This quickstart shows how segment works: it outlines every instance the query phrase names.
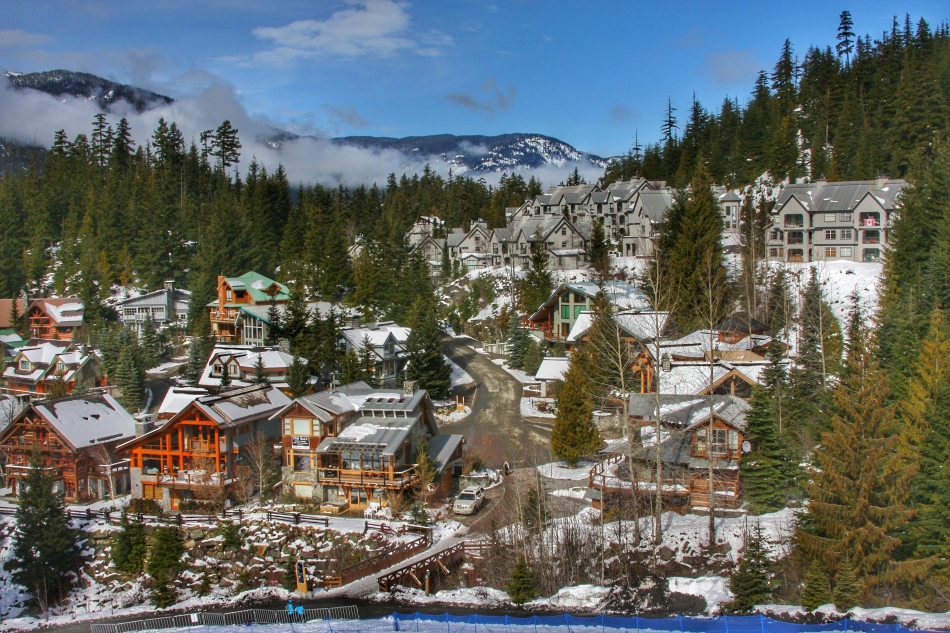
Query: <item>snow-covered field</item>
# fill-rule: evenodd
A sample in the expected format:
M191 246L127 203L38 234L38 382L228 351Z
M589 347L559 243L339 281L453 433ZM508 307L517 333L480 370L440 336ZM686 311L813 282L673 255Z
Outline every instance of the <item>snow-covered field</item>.
M569 468L565 462L554 462L537 466L537 469L541 476L551 479L562 480L570 480L574 481L587 480L591 469L595 466L595 463L581 461L576 468Z

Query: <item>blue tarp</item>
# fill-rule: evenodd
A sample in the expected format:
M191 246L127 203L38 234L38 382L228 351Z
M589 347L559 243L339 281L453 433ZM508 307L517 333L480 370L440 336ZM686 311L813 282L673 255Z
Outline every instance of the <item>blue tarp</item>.
M525 617L490 615L469 615L463 616L424 614L416 612L411 614L393 613L393 631L431 633L510 633L509 628L520 629L533 628L539 633L551 633L537 630L538 627L555 628L568 633L592 633L596 630L602 633L620 633L637 633L641 631L678 631L682 633L806 633L832 631L867 633L906 633L917 630L898 624L880 624L844 619L834 622L819 624L802 624L783 622L759 615L743 616L647 618L643 617L595 616L578 617L566 614Z

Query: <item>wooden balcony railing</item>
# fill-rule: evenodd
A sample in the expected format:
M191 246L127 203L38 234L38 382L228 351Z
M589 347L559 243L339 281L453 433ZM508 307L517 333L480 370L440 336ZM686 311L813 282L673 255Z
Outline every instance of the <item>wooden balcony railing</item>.
M738 447L734 448L728 447L724 445L714 444L712 448L712 459L718 459L729 460L741 458L742 454ZM698 458L708 458L708 453L706 443L700 442L698 443L693 443L690 448L690 456Z
M387 470L355 470L336 467L319 467L318 472L318 480L322 483L328 483L370 485L375 485L381 487L395 487L402 488L411 485L417 478L414 472L414 467L404 468L391 473Z

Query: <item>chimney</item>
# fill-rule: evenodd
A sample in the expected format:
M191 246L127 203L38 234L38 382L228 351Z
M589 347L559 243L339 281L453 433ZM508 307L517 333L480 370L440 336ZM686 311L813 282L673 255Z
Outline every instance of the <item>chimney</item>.
M418 381L412 380L404 380L403 387L404 395L409 396L413 395L417 389L418 385Z
M175 295L174 280L165 280L163 284L165 292L165 323L173 323L177 321L177 314L175 314Z
M144 435L153 429L153 414L143 414L135 418L135 434L137 438Z

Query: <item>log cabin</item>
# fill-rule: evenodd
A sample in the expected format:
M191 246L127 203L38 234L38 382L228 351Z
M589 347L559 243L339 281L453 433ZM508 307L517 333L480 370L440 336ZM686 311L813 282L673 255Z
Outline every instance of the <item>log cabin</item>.
M629 398L629 432L640 435L631 444L627 439L615 440L602 452L606 460L590 471L589 484L596 493L595 501L610 503L612 498L631 494L636 483L638 494L653 495L656 489L656 440L657 398L659 398L659 416L662 428L660 440L662 471L660 484L664 502L671 507L709 507L710 492L709 475L710 459L713 467L713 496L715 507L732 509L739 508L741 486L739 463L745 443L746 414L750 405L742 399L729 395L717 395L701 397L660 394L632 394Z
M257 433L261 432L267 440L280 441L279 424L270 417L291 402L279 389L267 384L236 388L219 394L197 397L161 426L120 445L119 449L128 452L130 460L131 490L133 497L156 500L166 511L178 510L182 500L221 501L239 485L247 485L247 479L238 476L245 459L241 451L253 442Z
M286 304L289 300L289 290L286 286L255 272L251 271L239 277L231 277L219 276L217 286L217 299L208 304L212 333L219 342L228 343L239 342L238 320L242 307L253 306L265 306L271 304Z
M36 299L31 301L28 310L30 333L31 338L51 340L72 340L82 325L83 321L84 306L81 299L73 297L71 298L58 298Z
M67 502L79 502L107 498L110 493L110 476L116 492L128 491L128 464L119 458L116 448L118 444L135 436L135 419L109 394L92 394L40 401L29 404L0 434L0 449L6 457L5 471L12 494L17 495L20 484L27 474L34 447L38 447L44 467L53 469L57 475L56 489L63 494Z

